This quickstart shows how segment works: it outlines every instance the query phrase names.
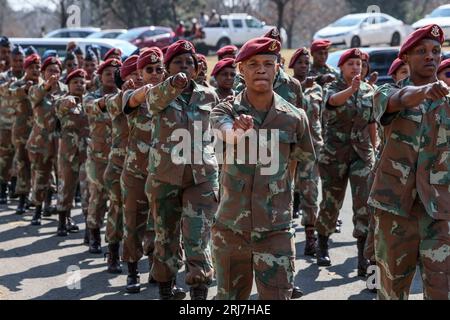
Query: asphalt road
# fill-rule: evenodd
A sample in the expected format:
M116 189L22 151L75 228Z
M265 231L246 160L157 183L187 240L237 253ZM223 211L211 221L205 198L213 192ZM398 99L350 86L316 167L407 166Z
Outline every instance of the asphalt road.
M106 262L102 255L92 255L87 252L87 247L82 244L84 226L80 208L73 210L75 221L79 224L81 231L66 238L56 237L57 220L56 216L44 220L41 227L30 226L32 211L21 217L14 214L15 205L14 201L9 207L5 206L0 207L0 300L21 300L25 299L42 300L118 299L129 300L149 300L158 298L158 288L147 284L148 274L147 259L141 259L140 264L142 289L140 294L130 295L125 292L126 272L119 276L106 273ZM303 256L304 240L304 230L296 220L296 239L297 255L296 262L297 274L294 282L303 289L305 296L299 300L373 300L377 296L367 290L365 281L357 276L356 240L352 238L351 205L350 190L349 190L340 216L343 221L342 233L332 236L330 253L333 265L326 268L318 268L313 258ZM417 273L411 291L411 299L422 299L422 287L420 278ZM182 269L178 276L178 284L187 289L184 283L184 273ZM217 291L214 283L209 294L212 299ZM257 299L255 284L251 299ZM102 250L107 251L105 245Z

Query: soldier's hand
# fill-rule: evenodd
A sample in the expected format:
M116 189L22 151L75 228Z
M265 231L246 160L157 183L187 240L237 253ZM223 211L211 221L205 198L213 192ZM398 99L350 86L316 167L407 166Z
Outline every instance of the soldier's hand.
M303 81L302 86L304 89L311 88L313 85L316 79L315 77L309 77L307 78Z
M171 83L172 81L172 86L178 89L184 89L188 84L188 79L185 73L181 72L180 72L173 77Z
M359 75L355 76L352 80L352 87L351 85L352 91L353 93L357 92L359 90L361 82L361 77L362 76Z
M98 100L98 105L100 109L104 110L106 107L106 97L103 97Z
M34 83L33 81L27 81L23 87L23 89L26 90L24 91L28 93L28 92L32 85L33 87Z
M77 47L76 42L72 41L68 43L67 46L66 51L68 52L73 51L76 47L76 45Z
M373 85L374 84L378 81L378 76L379 76L378 72L374 71L376 72L372 72L368 80L369 84Z
M122 86L122 91L126 91L128 90L135 89L136 87L136 86L133 80L131 79L129 80L127 80Z
M46 82L44 85L44 86L47 91L51 89L53 87L58 83L59 79L57 75L52 75Z
M242 115L238 117L237 117L234 122L233 127L234 130L242 130L245 132L253 128L253 119L251 116L247 115Z
M323 84L329 83L335 81L336 79L336 77L334 75L330 74L324 74L321 79Z
M66 109L70 109L74 108L77 104L75 97L68 97L61 103L61 107Z
M434 101L438 100L446 96L450 93L450 88L442 81L440 80L433 83L426 85L425 90L425 95L427 99L430 99Z

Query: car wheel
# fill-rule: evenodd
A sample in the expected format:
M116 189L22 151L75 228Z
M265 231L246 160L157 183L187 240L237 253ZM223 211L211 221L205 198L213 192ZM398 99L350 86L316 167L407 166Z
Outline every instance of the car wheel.
M390 45L393 47L401 45L400 44L400 42L401 38L399 33L397 32L395 32L392 36Z
M227 38L223 38L219 40L217 44L217 49L220 49L226 46L231 44L230 40Z
M359 37L358 36L354 36L351 40L351 48L356 48L361 46L361 41Z

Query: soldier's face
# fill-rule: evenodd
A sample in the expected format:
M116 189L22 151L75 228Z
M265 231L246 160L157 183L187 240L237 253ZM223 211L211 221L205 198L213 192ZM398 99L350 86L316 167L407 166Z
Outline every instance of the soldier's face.
M11 64L11 49L8 47L0 47L0 61L4 61L6 69L6 70L9 69L9 68Z
M40 74L41 64L39 63L34 63L28 67L25 71L25 76L27 80L32 80L30 81L36 82L39 80Z
M84 94L86 90L86 81L84 78L78 77L73 79L72 79L69 84L69 92L70 94L78 97L82 97Z
M425 78L427 78L435 76L438 68L441 61L441 47L440 43L434 40L430 39L422 39L418 44L418 45L411 49L404 57L405 62L409 65L410 69L411 76Z
M84 66L84 59L83 55L76 55L77 59L77 62L78 66Z
M135 84L136 88L137 89L143 86L144 84L143 79L141 73L136 70L125 78L125 81L132 80L133 80L134 84Z
M67 74L69 74L73 71L77 69L78 69L78 63L77 59L73 60L66 60L65 65L65 69L67 70Z
M356 75L361 75L362 67L362 60L358 58L351 58L353 59L349 59L339 68L341 68L341 72L345 80L346 79L353 79Z
M444 81L449 87L450 85L450 68L445 68L445 69L438 73L438 79Z
M273 85L275 78L276 74L279 70L279 66L277 63L277 58L275 55L267 54L261 55L256 55L245 61L244 61L239 65L240 71L244 78L248 89L258 92L265 93L268 91L273 90Z
M47 67L44 72L44 80L46 81L50 79L53 75L55 75L59 78L61 74L61 71L58 65L54 64L52 64Z
M193 57L191 53L186 53L177 56L173 58L168 67L168 71L170 76L176 75L180 72L181 72L185 73L188 78L188 80L192 80L196 74L197 70L196 69L196 64Z
M23 71L24 57L23 55L19 54L14 54L16 55L12 55L11 64L12 71L15 73L18 73Z
M369 65L367 61L362 61L361 75L363 79L364 78L367 77L369 70Z
M309 70L310 65L310 61L309 56L305 55L301 55L297 60L294 65L294 75L297 77L302 78L302 79L307 77Z
M410 73L409 70L409 66L407 65L403 65L396 71L393 77L393 78L396 83L408 77L409 77Z
M328 50L325 49L314 52L313 54L312 54L314 62L315 65L320 66L325 66L328 58Z
M198 72L197 76L197 80L200 82L206 81L208 68L207 69L207 65L203 62L199 62Z
M94 75L93 74L96 70L98 66L98 64L96 60L92 61L85 61L84 64L84 69L87 73L90 76Z
M163 80L165 76L164 71L165 71L162 62L158 62L158 63L146 65L143 69L138 71L141 73L144 84L150 84L155 85L163 81Z
M218 87L225 90L231 90L233 87L236 75L236 69L234 68L224 68L215 76L217 83Z
M109 88L115 88L115 80L114 76L116 68L117 67L108 67L106 68L105 68L100 76L100 80L103 86Z

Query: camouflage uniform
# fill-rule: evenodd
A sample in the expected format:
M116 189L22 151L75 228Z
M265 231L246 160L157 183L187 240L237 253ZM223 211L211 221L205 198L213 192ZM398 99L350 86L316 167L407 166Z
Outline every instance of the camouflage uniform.
M389 97L402 87L413 84L407 78L399 86L387 85L380 88L374 98L377 117L386 128L387 141L376 174L369 200L369 204L375 208L375 250L377 263L381 274L381 288L378 293L380 299L407 299L418 261L420 266L424 287L424 298L429 299L450 299L449 278L450 253L448 249L450 244L450 151L450 111L449 96L436 102L425 100L419 105L413 108L408 108L394 114L386 114Z
M319 182L320 178L318 162L315 163L313 171L301 166L301 164L297 167L296 186L296 190L300 195L300 208L303 212L302 221L302 226L315 226L318 210ZM314 83L312 87L305 90L304 95L304 109L308 117L311 135L316 155L319 155L324 144L322 136L321 113L323 98L322 88L318 84Z
M371 185L370 176L375 163L375 156L369 133L369 124L375 121L373 111L373 91L367 84L362 83L359 91L354 95L342 106L336 107L328 105L328 101L331 96L347 88L345 81L341 78L330 84L325 93L325 105L324 116L327 120L323 132L324 143L319 160L320 173L322 182L322 192L323 198L315 228L321 236L329 236L335 232L339 212L342 207L349 179L352 188L354 237L362 239L367 237L369 216L367 201Z
M81 103L79 103L73 108L69 109L62 106L62 102L72 95L67 94L58 100L57 105L57 116L61 124L61 137L59 142L58 155L58 175L59 179L57 208L59 212L66 212L71 210L78 182L80 182L82 201L82 208L85 213L88 209L88 189L85 164L87 156L87 141L89 134L89 125L87 116Z
M57 129L57 121L55 104L57 99L67 92L67 86L59 81L57 90L49 92L45 90L43 82L42 84L31 87L29 95L33 106L33 118L34 122L32 130L26 146L31 163L31 169L34 174L32 182L33 187L32 200L38 205L42 204L46 198L52 179L51 173L56 161L58 144Z
M138 262L144 254L150 255L153 253L155 233L151 222L148 230L147 225L149 217L149 204L147 196L145 193L145 186L148 174L149 151L151 138L151 116L146 105L142 104L136 108L130 108L127 106L133 91L130 90L123 93L122 103L123 111L128 117L129 134L128 139L127 152L120 181L121 185L123 203L124 219L123 260L130 263ZM145 237L145 249L143 243Z
M15 109L13 105L13 100L9 97L9 82L13 75L11 71L0 74L0 183L5 183L10 182L14 155L14 146L12 140L12 128L14 120Z
M105 186L109 192L110 202L106 228L106 242L112 244L116 244L121 242L123 238L123 206L120 179L122 173L126 155L128 142L129 130L127 117L122 110L122 92L108 97L106 103L106 109L112 120L112 145L109 157L108 165L105 171L104 178Z
M23 78L12 84L9 91L11 96L15 99L15 119L12 130L12 137L15 148L15 158L17 169L17 179L16 194L21 195L28 195L31 188L31 166L26 147L27 141L30 135L33 124L33 115L32 104L27 92L21 87L26 84L26 80Z
M232 124L235 117L245 114L253 116L256 133L263 129L276 129L279 133L279 167L274 175L263 175L260 170L264 167L259 160L256 164L239 164L226 162L222 167L221 183L223 188L220 203L212 233L213 253L215 257L218 288L217 299L248 299L251 292L254 269L260 299L291 299L295 270L295 245L294 236L295 232L292 228L292 202L294 170L297 160L306 168L312 168L315 159L315 155L310 135L307 117L304 111L295 107L275 93L274 104L264 119L245 99L245 91L237 96L234 102L223 102L213 109L211 119L214 129L220 129L225 124Z
M103 112L98 105L98 99L104 96L103 89L101 88L94 92L87 94L83 102L85 111L88 117L90 133L87 154L86 171L89 184L89 203L87 219L87 227L90 229L101 229L103 224L104 217L107 209L108 193L105 187L104 177L104 173L108 164L108 159L111 147L111 120L108 114Z
M326 74L330 74L334 75L338 80L340 77L340 72L328 65L323 66L321 67L317 67L313 65L311 65L308 77L316 77L321 76Z
M218 98L213 90L199 85L192 81L193 90L190 97L170 85L171 77L161 84L152 88L147 95L147 104L152 117L152 141L150 147L149 172L150 176L149 197L155 222L156 239L152 275L155 280L162 283L173 281L182 264L180 252L180 231L182 236L186 261L186 284L195 287L210 284L213 276L213 269L209 247L211 223L218 204L218 166L211 140L201 142L192 140L188 146L191 150L191 164L186 163L186 158L179 157L175 148L179 143L170 138L176 129L188 130L190 137L197 137L210 130L209 117L212 109L218 102ZM176 155L181 164L173 163ZM202 156L202 160L195 157L199 152Z

